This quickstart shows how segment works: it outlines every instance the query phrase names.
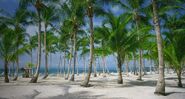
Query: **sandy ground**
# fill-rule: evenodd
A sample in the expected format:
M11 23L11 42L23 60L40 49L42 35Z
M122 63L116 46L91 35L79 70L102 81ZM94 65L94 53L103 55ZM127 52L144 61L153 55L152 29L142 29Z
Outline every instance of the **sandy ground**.
M29 83L30 78L19 78L18 81L7 83L3 83L3 78L0 78L0 99L54 99L106 99L176 99L185 99L185 88L178 88L177 86L177 82L176 75L174 74L167 74L166 77L166 96L158 96L153 94L155 87L157 78L157 74L150 75L146 75L143 77L143 81L137 81L137 76L131 75L127 76L123 75L124 84L120 84L122 85L116 83L117 76L116 74L112 74L106 75L106 77L101 76L103 75L98 75L98 77L92 77L90 82L93 86L87 88L79 86L83 78L82 74L78 76L76 74L76 77L75 82L71 82L61 77L57 77L49 76L46 80L40 79L39 78L38 83L35 84ZM182 81L185 87L185 76L184 78L183 76Z

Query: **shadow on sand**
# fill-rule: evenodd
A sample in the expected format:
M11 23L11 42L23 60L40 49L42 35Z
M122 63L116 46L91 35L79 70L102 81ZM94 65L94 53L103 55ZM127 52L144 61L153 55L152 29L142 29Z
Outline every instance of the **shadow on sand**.
M167 96L178 93L179 94L185 94L185 92L167 92L166 91L165 96Z

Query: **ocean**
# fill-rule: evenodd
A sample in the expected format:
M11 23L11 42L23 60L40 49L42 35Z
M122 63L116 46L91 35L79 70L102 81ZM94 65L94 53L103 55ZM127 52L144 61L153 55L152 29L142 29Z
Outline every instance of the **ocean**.
M59 69L55 67L56 68L52 67L52 69L50 66L49 71L49 73L52 74L57 74L59 71ZM113 73L116 73L117 71L115 67L114 68L110 68L109 66L108 70L106 67L105 72ZM43 67L40 68L40 73L43 74L45 73L45 68ZM78 68L78 73L83 73L84 71L84 69L82 68ZM96 68L97 72L103 72L103 69L98 67L97 66L97 70ZM4 69L0 68L0 75L3 75L4 71ZM145 71L148 72L150 71L150 68L149 67L145 67ZM9 68L9 72L13 73L11 72L15 71L11 68L10 70ZM60 68L60 71L63 72L64 70L64 68ZM86 69L86 72L88 72L88 66ZM123 72L125 71L124 67L122 68ZM75 70L75 73L77 73L77 67ZM67 71L67 66L65 69L66 73ZM94 72L94 69L92 69L92 72ZM129 68L129 72L131 69L132 68ZM22 73L21 69L20 72L21 73ZM154 68L151 69L154 70ZM35 71L35 69L32 70Z

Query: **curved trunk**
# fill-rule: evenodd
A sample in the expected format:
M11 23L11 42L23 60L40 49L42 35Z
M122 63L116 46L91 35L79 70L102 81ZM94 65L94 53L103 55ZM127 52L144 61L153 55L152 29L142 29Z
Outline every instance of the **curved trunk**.
M4 81L5 83L9 83L8 72L8 61L6 59L4 62Z
M117 64L118 62L117 66L118 78L117 83L119 84L123 84L122 73L122 64L120 56L118 54L117 59Z
M162 39L160 31L160 27L158 15L157 8L157 0L153 0L152 4L153 8L153 16L154 24L156 35L157 43L158 53L159 69L159 75L155 91L154 93L160 95L165 95L165 86L164 71L164 67L163 52L162 43Z
M44 29L44 43L45 57L45 76L42 78L45 79L47 78L49 74L48 69L48 57L47 44L47 26L45 22Z
M94 47L94 42L93 27L93 10L91 2L90 1L88 8L88 15L90 22L90 59L88 73L85 79L82 83L81 86L87 87L91 85L88 84L89 82L92 70L93 55Z
M38 56L37 60L37 64L36 71L30 82L31 83L37 83L38 78L40 69L41 61L41 21L40 14L40 10L37 10L39 19L38 26L38 53L37 58Z

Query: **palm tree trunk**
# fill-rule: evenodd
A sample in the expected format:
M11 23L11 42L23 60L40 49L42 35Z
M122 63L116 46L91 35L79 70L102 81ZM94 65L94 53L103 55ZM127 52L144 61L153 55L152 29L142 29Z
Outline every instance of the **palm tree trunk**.
M61 56L60 54L59 60L57 72L57 76L61 75L60 74L60 70L61 60Z
M45 79L47 78L49 74L48 69L48 57L47 44L47 26L45 22L44 27L44 42L45 56L45 76L42 78Z
M66 58L66 52L64 52L63 62L64 70L64 79L66 76L66 71L65 67L66 63L65 56Z
M154 93L160 95L164 95L165 93L165 86L164 71L164 67L163 52L162 43L162 39L160 31L160 27L158 15L157 6L157 0L153 0L152 4L153 8L153 17L155 30L156 34L157 42L158 53L159 69L159 75L158 80L155 91Z
M85 56L83 56L84 68L84 78L85 80L86 68L86 61Z
M5 77L4 81L5 83L9 83L8 72L8 61L6 59L4 62L4 77Z
M119 84L123 84L122 73L122 64L120 55L118 55L117 58L118 65L117 63L118 68L117 66L118 78L117 83Z
M142 52L143 51L139 50L139 74L137 80L142 80L142 69L143 65L142 58Z
M177 72L178 82L178 87L183 87L181 79L182 69L181 69L177 70L176 74Z
M77 76L79 76L79 61L77 56L76 58L77 63L76 66L77 72Z
M145 60L143 57L143 68L142 66L143 74L142 73L143 77L145 75L147 71L145 69L145 63L146 65Z
M16 81L18 79L19 69L19 57L17 55L16 64L16 74L13 80L14 81Z
M94 41L93 26L93 7L91 2L90 0L88 7L88 15L90 22L90 59L88 73L85 79L82 83L81 86L87 87L91 85L88 84L89 82L92 70L93 55L94 47Z
M105 60L103 55L102 60L102 65L103 69L102 67L103 71L103 75L105 78Z
M66 80L70 79L69 78L71 65L72 63L72 54L70 56L68 67L68 71L67 76L65 79ZM72 52L73 54L73 48L71 47L70 51L71 49L71 54Z
M96 60L94 60L93 64L94 62L94 77L97 77L96 70Z
M107 62L105 57L104 61L105 63L105 69L107 74L109 74L109 70L107 66Z
M15 77L15 62L13 62L12 73L13 71L13 77Z
M150 59L150 74L152 74L152 59Z
M73 44L74 44L73 47L74 52L73 55L73 66L72 75L70 79L70 81L74 81L75 79L75 73L76 59L77 54L76 47L76 30L74 31Z
M37 11L39 20L38 25L38 55L36 56L38 56L37 60L38 58L37 63L36 71L30 82L31 83L37 83L38 78L40 69L41 61L41 24L40 11L38 8Z
M126 74L128 77L129 69L129 61L127 56L126 63Z
M136 57L134 52L133 54L134 60L133 58L134 62L133 60L134 70L134 74L135 76L137 71L136 68Z

